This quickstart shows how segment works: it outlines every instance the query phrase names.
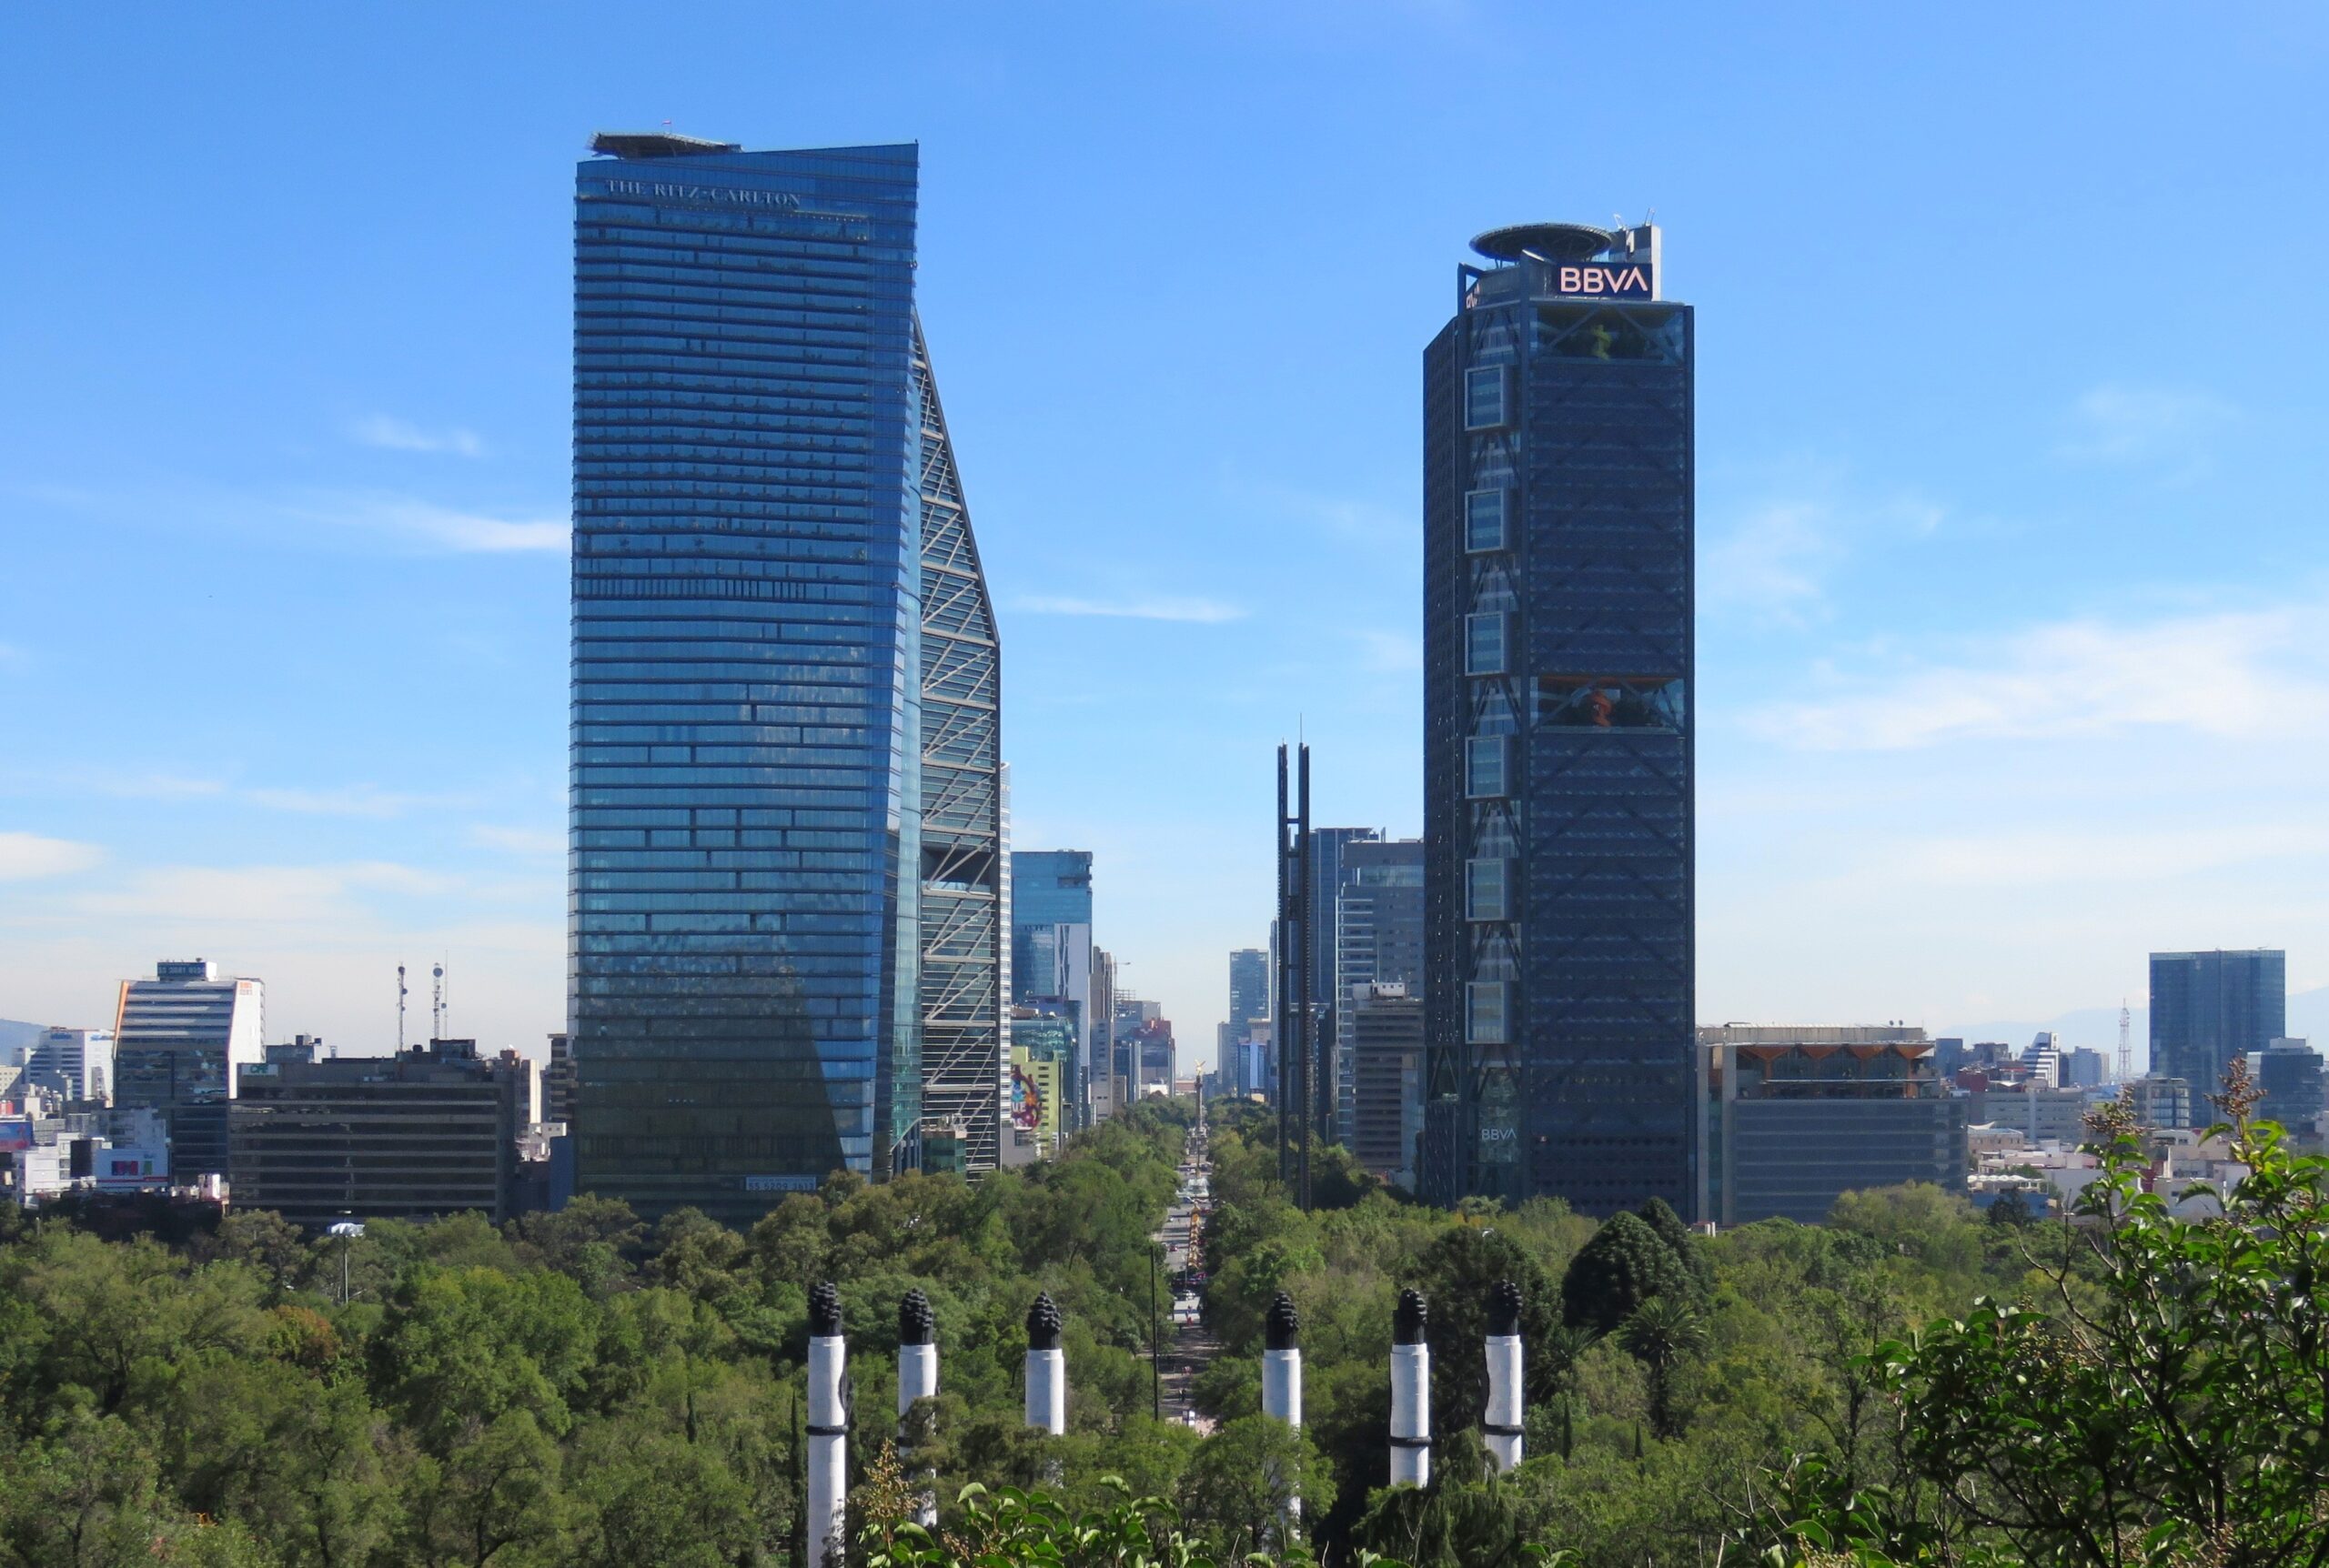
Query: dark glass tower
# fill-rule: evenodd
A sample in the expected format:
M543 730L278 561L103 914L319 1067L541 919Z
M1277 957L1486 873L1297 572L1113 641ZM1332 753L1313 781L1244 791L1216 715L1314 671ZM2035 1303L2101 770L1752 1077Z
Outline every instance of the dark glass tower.
M2286 1033L2285 955L2282 950L2246 950L2150 954L2150 1071L2187 1081L2193 1099L2193 1118L2203 1127L2213 1120L2202 1098L2217 1092L2233 1059L2260 1052Z
M949 556L925 535L924 488L952 483L923 461L935 411L919 350L913 289L918 154L911 145L766 153L672 136L600 136L577 176L570 1023L579 1078L578 1182L656 1214L685 1203L739 1221L844 1167L881 1177L912 1161L922 1114L921 888L925 869L998 896L994 863L970 852L925 868L923 827L923 582ZM992 1082L1001 1083L999 998Z
M1687 1216L1698 1211L1693 979L1693 598L1692 312L1659 296L1659 232L1546 224L1494 231L1473 242L1488 265L1458 266L1457 313L1425 352L1426 937L1427 1077L1424 1189L1432 1198L1557 1196L1592 1214L1662 1197Z

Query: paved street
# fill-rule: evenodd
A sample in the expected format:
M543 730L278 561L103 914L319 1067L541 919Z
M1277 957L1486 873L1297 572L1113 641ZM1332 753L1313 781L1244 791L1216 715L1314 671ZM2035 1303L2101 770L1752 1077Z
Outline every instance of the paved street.
M1166 1314L1165 1333L1160 1362L1164 1412L1167 1419L1187 1422L1201 1431L1211 1431L1211 1422L1193 1414L1188 1402L1188 1382L1219 1348L1210 1333L1197 1322L1202 1289L1173 1289ZM1201 1242L1202 1211L1209 1196L1210 1164L1205 1150L1203 1123L1189 1137L1189 1162L1181 1169L1181 1188L1168 1213L1161 1236L1165 1251L1164 1271L1167 1281L1177 1281L1192 1267L1203 1267L1196 1251Z

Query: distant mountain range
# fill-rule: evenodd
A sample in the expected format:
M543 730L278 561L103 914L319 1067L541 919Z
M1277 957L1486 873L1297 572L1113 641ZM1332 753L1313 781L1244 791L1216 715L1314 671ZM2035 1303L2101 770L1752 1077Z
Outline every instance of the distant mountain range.
M12 1060L17 1052L34 1045L49 1026L42 1024L0 1020L0 1060Z
M2103 1052L2107 1063L2115 1058L2118 1037L2118 1009L2089 1008L2067 1012L2047 1020L1996 1020L1937 1028L1930 1031L1936 1037L1961 1037L1968 1041L2001 1040L2018 1047L2026 1046L2037 1031L2052 1030L2064 1047L2089 1047ZM2329 1052L2329 988L2321 988L2288 996L2285 1024L2289 1037L2309 1040L2318 1049ZM2131 1050L2135 1071L2144 1071L2147 1060L2148 1009L2131 1007Z

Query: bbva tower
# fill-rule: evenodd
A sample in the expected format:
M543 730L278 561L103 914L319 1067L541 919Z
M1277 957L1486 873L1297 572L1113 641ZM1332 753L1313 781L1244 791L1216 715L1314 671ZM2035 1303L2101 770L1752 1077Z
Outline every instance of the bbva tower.
M1422 1184L1432 1198L1557 1196L1592 1214L1664 1198L1686 1217L1699 1212L1693 923L1693 312L1662 297L1659 231L1538 223L1489 232L1473 242L1481 264L1458 266L1456 313L1425 351L1426 1092Z

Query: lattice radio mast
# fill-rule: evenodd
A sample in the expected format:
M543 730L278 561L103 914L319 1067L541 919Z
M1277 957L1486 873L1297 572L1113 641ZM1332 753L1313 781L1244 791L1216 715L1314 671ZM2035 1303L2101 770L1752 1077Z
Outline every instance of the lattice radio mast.
M2122 998L2122 1006L2120 1013L2117 1054L2117 1074L2120 1083L2132 1082L2131 1032L2132 1018L2131 1011Z
M408 989L406 981L407 967L401 964L397 967L398 985L398 1050L400 1055L406 1050L406 1015Z

